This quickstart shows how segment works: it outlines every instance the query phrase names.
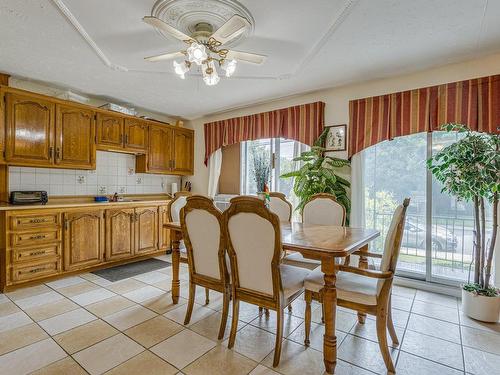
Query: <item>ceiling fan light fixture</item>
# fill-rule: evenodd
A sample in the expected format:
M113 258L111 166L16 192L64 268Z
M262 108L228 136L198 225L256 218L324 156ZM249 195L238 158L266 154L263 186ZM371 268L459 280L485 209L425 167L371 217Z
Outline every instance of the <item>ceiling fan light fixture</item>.
M202 68L203 80L207 86L213 86L217 84L220 80L220 78L217 72L215 65L214 60L211 60L206 63L206 67Z
M230 60L224 60L222 64L221 63L221 67L225 72L226 77L231 77L234 73L236 69L237 63L238 62L234 59Z
M193 62L197 64L197 65L201 65L203 62L208 57L205 46L196 42L193 42L187 50L186 52L187 52L189 62L193 63Z
M181 79L185 79L185 72L186 74L189 70L191 64L189 62L185 61L179 63L176 61L174 61L173 64L175 71L176 75L177 73Z

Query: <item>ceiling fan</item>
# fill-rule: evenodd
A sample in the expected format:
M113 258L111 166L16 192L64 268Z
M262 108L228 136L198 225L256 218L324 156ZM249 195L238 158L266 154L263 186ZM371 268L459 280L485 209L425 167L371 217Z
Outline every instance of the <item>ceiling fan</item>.
M230 19L214 32L211 24L205 22L201 22L195 25L195 30L191 36L189 36L173 27L157 17L149 16L142 17L144 22L177 39L184 42L188 45L188 49L175 52L146 57L145 60L152 62L161 61L179 58L185 59L181 62L174 61L173 64L176 73L184 80L185 74L189 71L193 63L201 67L204 82L209 86L215 85L219 82L220 78L216 68L216 62L225 73L226 77L230 77L235 72L236 66L238 61L250 63L259 65L264 63L266 56L257 54L226 49L220 47L239 36L250 26L249 22L245 18L238 15L233 15Z

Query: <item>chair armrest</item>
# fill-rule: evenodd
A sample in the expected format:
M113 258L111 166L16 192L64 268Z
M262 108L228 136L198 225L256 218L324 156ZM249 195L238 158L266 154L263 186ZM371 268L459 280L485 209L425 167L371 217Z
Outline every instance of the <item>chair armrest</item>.
M336 268L338 268L340 271L353 273L356 274L363 276L375 278L380 279L389 279L393 277L393 273L389 271L383 271L371 270L363 269L355 267L342 265L337 265Z
M382 254L373 253L367 252L362 252L358 250L356 252L355 250L352 254L360 256L370 257L373 258L377 258L381 259L382 258Z

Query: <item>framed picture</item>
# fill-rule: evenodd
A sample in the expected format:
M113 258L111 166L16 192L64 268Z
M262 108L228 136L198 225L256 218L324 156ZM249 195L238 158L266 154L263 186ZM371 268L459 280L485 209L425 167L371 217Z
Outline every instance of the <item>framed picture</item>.
M344 151L348 148L346 147L347 143L346 139L347 137L347 125L345 124L340 125L326 126L328 130L327 136L325 142L325 146L326 151Z

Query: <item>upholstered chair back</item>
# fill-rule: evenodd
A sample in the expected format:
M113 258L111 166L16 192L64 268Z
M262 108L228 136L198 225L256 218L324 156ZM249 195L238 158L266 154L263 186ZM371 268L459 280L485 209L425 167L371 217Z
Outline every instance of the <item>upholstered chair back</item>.
M383 253L380 266L380 271L388 271L395 272L400 250L404 228L407 207L409 206L410 199L406 198L403 203L396 208L391 221L385 240ZM380 292L384 280L378 280L378 291Z
M180 210L180 220L185 244L188 257L188 264L191 272L196 275L207 276L222 281L223 277L226 273L225 256L225 249L224 238L222 228L222 214L220 210L216 208L212 200L202 196L196 196L187 197L185 206Z
M180 210L185 206L187 198L191 194L183 192L178 192L177 194L176 192L174 199L170 201L169 205L168 206L168 210L169 220L172 222L179 222L180 220Z
M280 229L280 221L278 216L268 210L261 199L242 196L231 199L231 206L224 212L224 222L231 265L231 274L232 282L235 288L269 296L276 296L281 288L280 284L279 263L282 251Z
M275 192L271 192L270 195L269 209L279 217L280 221L287 221L287 222L291 221L292 211L292 207L291 203L287 200L285 195L283 193Z
M313 195L307 203L303 206L302 219L303 223L322 225L330 225L343 226L345 225L346 215L345 208L339 203L338 203L333 195L324 193L323 193Z

